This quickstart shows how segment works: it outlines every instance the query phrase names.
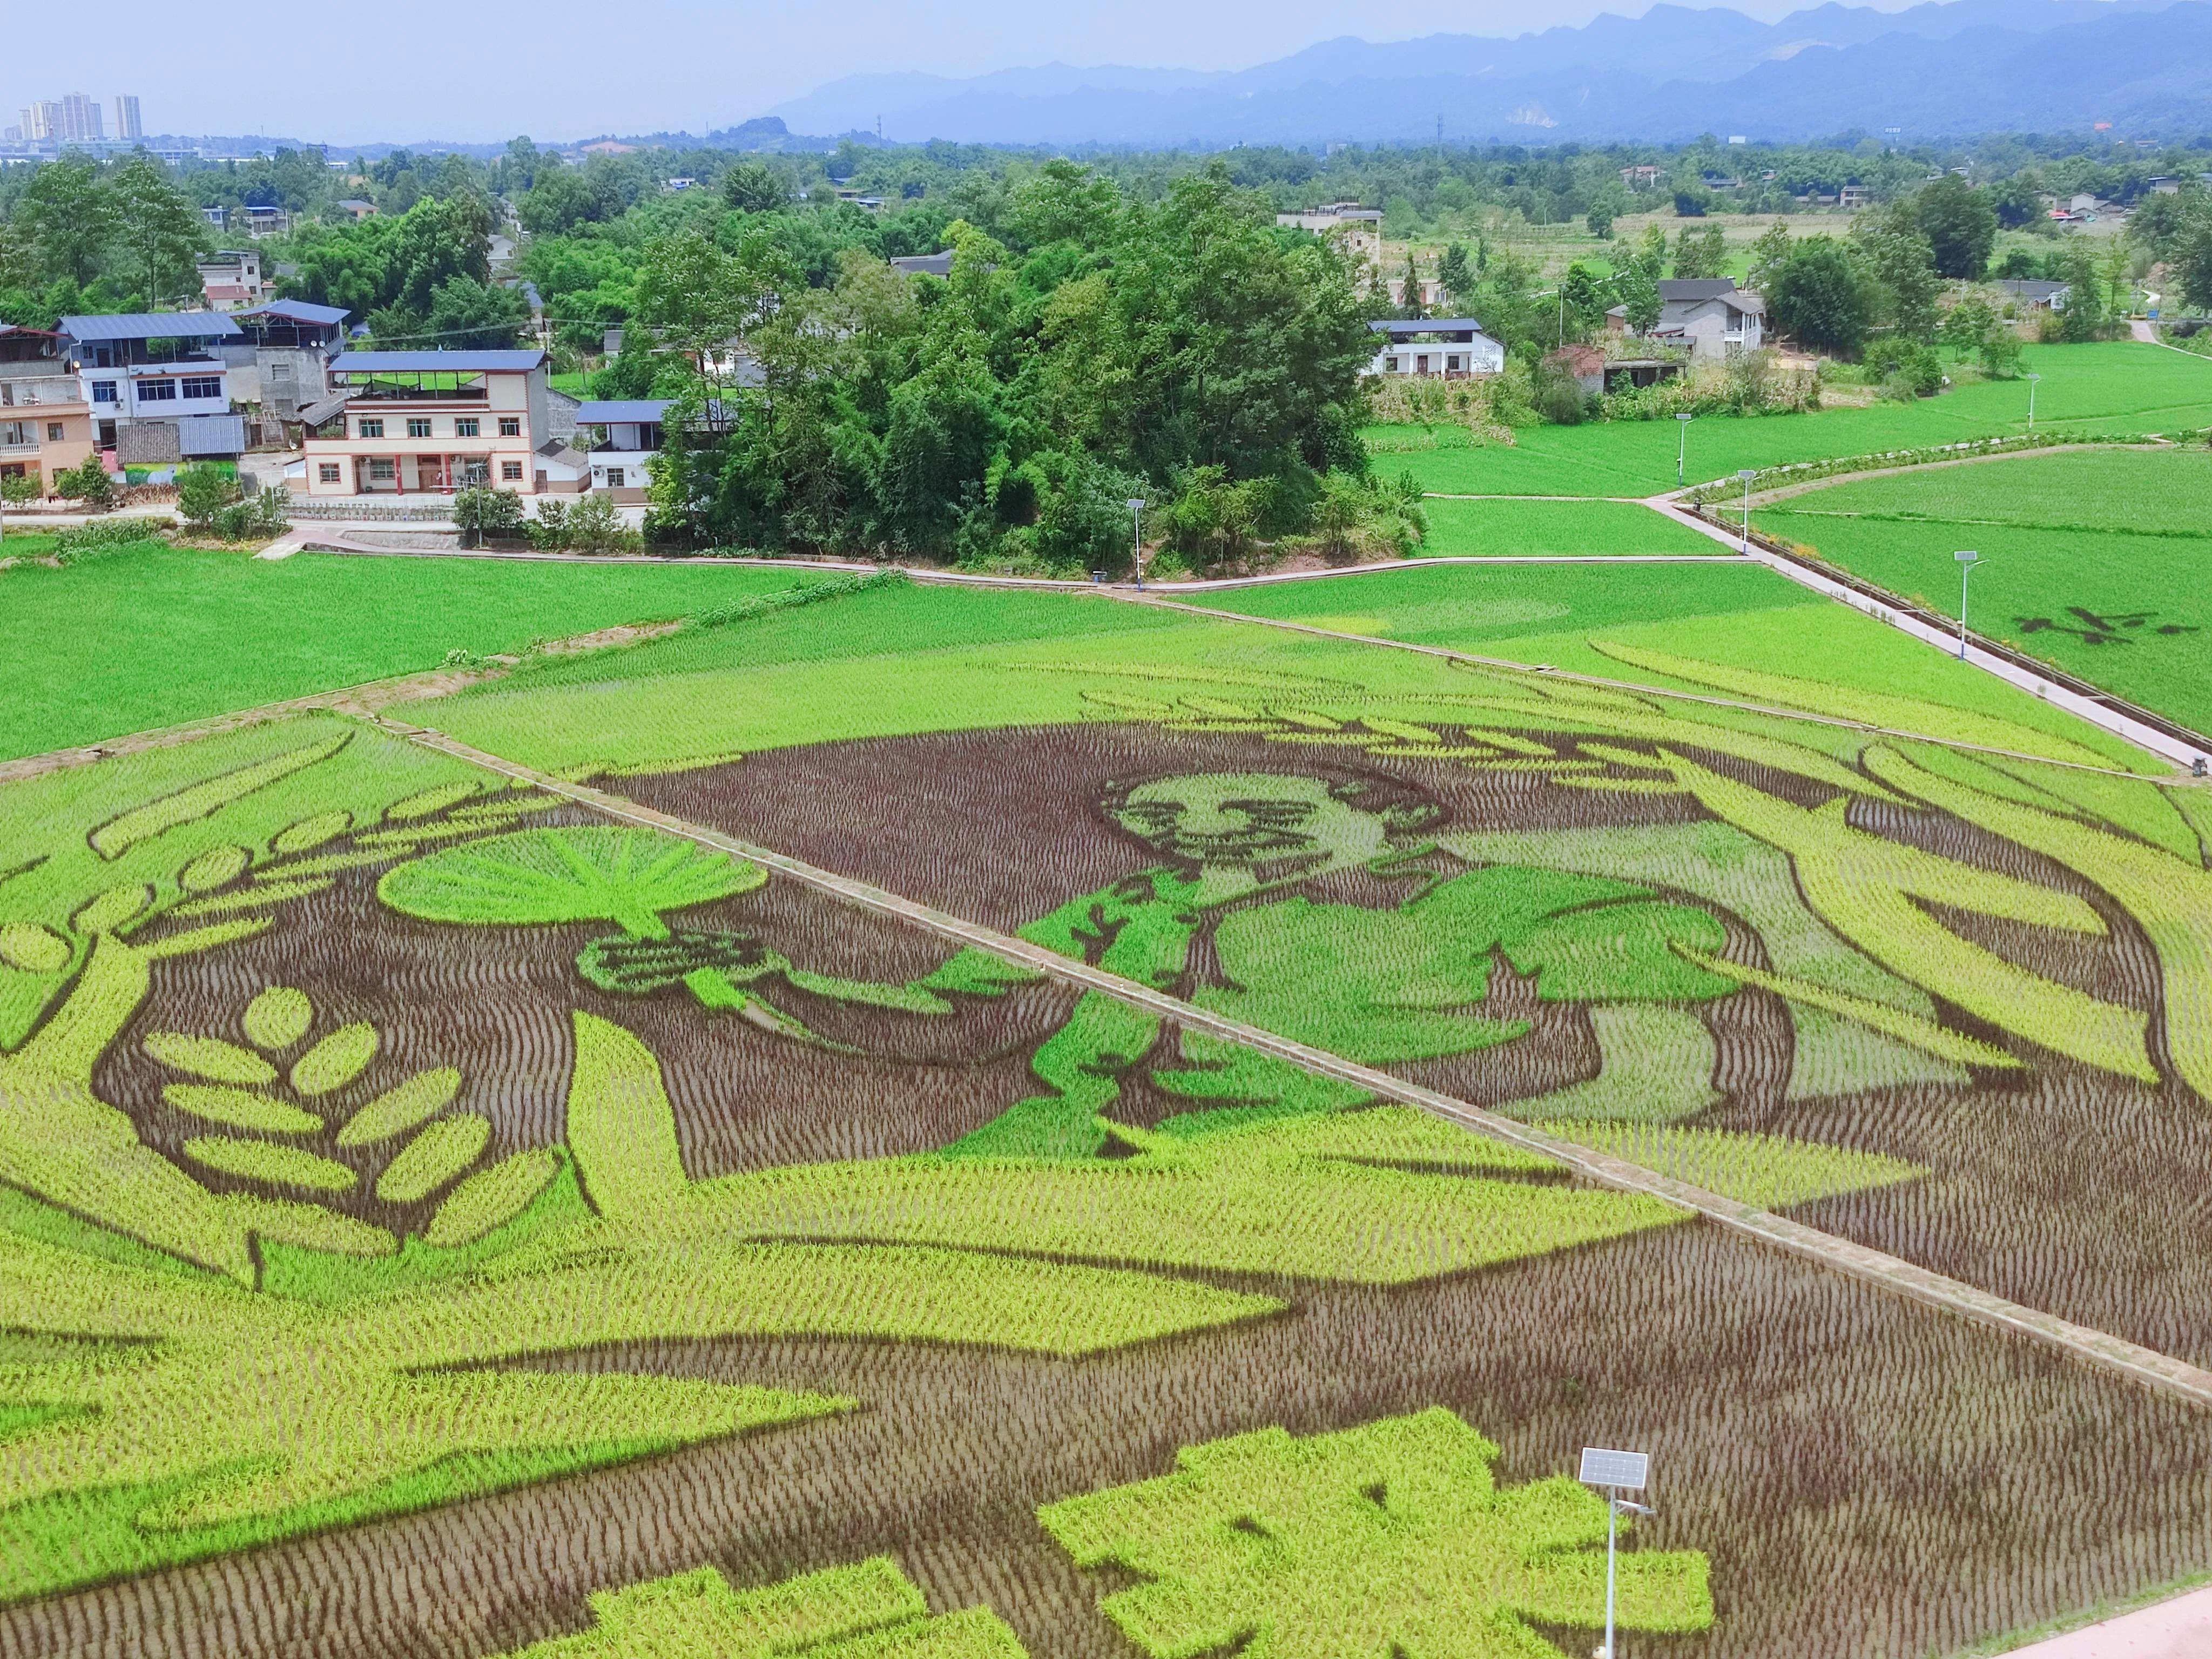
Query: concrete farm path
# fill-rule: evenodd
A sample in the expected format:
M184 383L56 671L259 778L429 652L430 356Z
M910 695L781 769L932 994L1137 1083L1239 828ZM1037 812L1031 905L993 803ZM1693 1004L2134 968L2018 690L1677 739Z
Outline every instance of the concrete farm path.
M2111 1334L2020 1304L1888 1255L1709 1191L1334 1054L1209 1011L1088 964L873 885L581 783L562 780L386 714L371 717L380 727L411 742L587 807L608 817L656 830L754 862L865 911L919 927L958 945L969 945L1084 991L1094 991L1188 1030L1206 1032L1550 1158L1599 1186L1649 1196L1746 1237L1923 1305L2055 1349L2082 1363L2203 1407L2212 1407L2212 1372Z

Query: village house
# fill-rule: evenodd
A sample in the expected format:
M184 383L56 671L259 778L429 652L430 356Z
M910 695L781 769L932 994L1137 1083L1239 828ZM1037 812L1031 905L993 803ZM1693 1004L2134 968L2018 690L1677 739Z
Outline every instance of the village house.
M257 405L265 419L283 423L296 422L304 409L328 397L327 363L344 349L349 312L345 308L283 299L234 314L246 337L240 344L222 349L232 367L232 395L238 403Z
M55 477L79 467L95 453L91 411L67 358L65 343L60 334L0 324L0 481L27 481L45 493L52 494Z
M645 501L649 465L663 447L662 422L672 403L666 400L584 401L575 411L579 428L602 428L605 435L587 450L591 489L607 492L618 505L641 504Z
M243 340L243 331L231 316L217 312L64 316L58 325L92 412L99 443L103 449L118 447L119 434L139 424L174 425L232 416L228 367L220 348ZM155 453L168 447L156 441Z
M585 460L551 431L546 355L535 349L458 351L360 351L342 353L328 364L332 392L304 441L304 492L309 498L449 494L464 488L489 486L527 495L580 492L587 478Z
M1472 319L1426 319L1409 320L1393 319L1370 321L1369 329L1382 337L1378 350L1363 373L1377 376L1457 379L1502 373L1506 360L1504 345L1482 332L1480 322Z
M2023 311L2064 311L2071 285L2066 282L2039 279L2003 278L1996 280L1991 285Z
M207 305L212 309L229 312L261 302L269 295L258 250L222 250L198 260L197 265Z
M1310 211L1277 214L1274 221L1279 227L1301 228L1339 240L1355 255L1372 262L1381 260L1382 212L1349 201L1323 204Z
M1763 341L1765 304L1761 295L1738 289L1731 277L1704 279L1665 279L1656 283L1662 308L1657 322L1642 337L1656 343L1687 348L1693 362L1716 362L1759 347ZM1607 312L1608 329L1617 336L1631 336L1625 306L1616 306Z

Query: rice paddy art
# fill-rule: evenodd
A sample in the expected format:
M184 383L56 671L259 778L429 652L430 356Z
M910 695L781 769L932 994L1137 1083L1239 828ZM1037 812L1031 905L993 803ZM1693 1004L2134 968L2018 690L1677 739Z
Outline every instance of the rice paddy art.
M530 729L520 783L378 725L320 713L262 722L0 784L0 1642L59 1653L136 1605L179 1636L261 1653L546 1654L714 1651L971 1655L1571 1651L1601 1617L1603 1504L1566 1478L1580 1443L1648 1444L1660 1474L1624 1559L1624 1626L1698 1659L1951 1648L2181 1575L2212 1548L2212 1465L2183 1401L1730 1234L1664 1196L1397 1103L1405 1083L2194 1363L2212 1355L2193 1212L2112 1195L2212 1164L2212 1060L2199 1050L2211 911L2197 802L2051 720L1623 647L1651 688L1445 665L1210 620L1051 631L1025 604L933 654L866 631L872 613L943 601L891 588L753 623L742 650L681 636L581 678L557 665L435 709L468 742ZM1999 1467L2053 1526L2030 1537L1991 1509L1975 1471ZM570 799L555 775L588 776L638 811Z

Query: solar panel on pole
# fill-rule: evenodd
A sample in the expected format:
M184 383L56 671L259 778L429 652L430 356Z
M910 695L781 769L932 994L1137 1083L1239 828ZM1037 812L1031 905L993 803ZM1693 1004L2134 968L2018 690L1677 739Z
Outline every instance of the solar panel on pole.
M1583 1484L1632 1492L1642 1492L1647 1482L1649 1454L1587 1447L1582 1451L1579 1480Z

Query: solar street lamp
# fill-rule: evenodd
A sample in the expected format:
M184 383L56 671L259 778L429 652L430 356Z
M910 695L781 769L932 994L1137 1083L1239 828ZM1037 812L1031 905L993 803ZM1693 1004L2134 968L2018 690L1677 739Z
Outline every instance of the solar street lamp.
M1686 448L1687 426L1694 417L1691 413L1678 413L1676 416L1679 425L1678 452L1678 488L1683 487L1685 480Z
M1144 498L1128 498L1127 503L1132 512L1136 581L1138 591L1143 591L1143 578L1141 530L1141 513L1146 503Z
M1740 469L1736 476L1743 485L1742 550L1747 556L1750 551L1751 506L1750 501L1752 483L1757 475L1753 469Z
M1647 1486L1649 1455L1644 1453L1586 1447L1582 1451L1578 1479L1582 1484L1605 1488L1607 1495L1607 1568L1603 1645L1596 1659L1615 1659L1616 1569L1618 1516L1624 1509L1634 1515L1650 1516L1651 1509L1622 1497L1623 1492L1641 1492Z
M1960 626L1959 660L1966 661L1967 648L1967 592L1971 574L1981 557L1975 550L1959 550L1954 554L1961 568L1961 602Z
M2034 426L2035 399L2037 386L2042 377L2039 374L2029 373L2024 376L2030 386L2030 395L2027 416L2027 430L2032 433Z

